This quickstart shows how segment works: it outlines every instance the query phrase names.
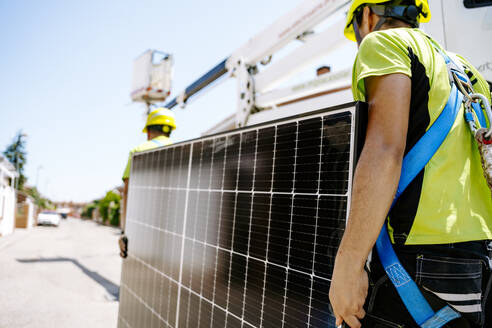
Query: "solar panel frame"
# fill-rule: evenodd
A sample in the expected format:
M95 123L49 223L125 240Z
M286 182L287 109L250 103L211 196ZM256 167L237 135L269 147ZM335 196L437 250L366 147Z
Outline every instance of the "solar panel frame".
M367 106L351 103L183 142L135 154L132 161L128 213L127 234L129 238L129 257L123 263L118 327L262 327L333 326L335 321L327 311L330 269L326 264L333 259L348 213L353 172L363 144L367 119ZM328 171L334 166L325 159L346 157L347 153L338 153L349 144L348 166L342 162L334 168L345 167L342 171ZM350 132L348 143L331 144L342 138L348 113ZM336 229L327 229L337 215L344 217ZM278 295L265 291L282 290ZM334 122L332 126L327 125L328 118ZM331 153L327 154L322 151L329 148ZM333 133L325 139L324 133ZM302 293L309 289L309 296ZM295 133L295 140L289 139Z

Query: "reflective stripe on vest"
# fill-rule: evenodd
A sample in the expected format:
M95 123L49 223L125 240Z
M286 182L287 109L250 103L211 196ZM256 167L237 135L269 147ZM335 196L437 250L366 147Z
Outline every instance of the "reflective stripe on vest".
M151 141L157 145L157 147L165 146L161 141L156 139L152 139Z

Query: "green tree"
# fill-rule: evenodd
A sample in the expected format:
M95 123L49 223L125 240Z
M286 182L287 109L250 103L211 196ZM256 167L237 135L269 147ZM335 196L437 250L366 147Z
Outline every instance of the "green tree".
M118 192L110 191L109 190L103 199L101 199L98 205L99 212L102 218L104 223L109 220L110 224L117 226L119 225L120 209L120 203L121 197Z
M24 188L25 192L33 199L35 205L40 209L54 209L54 206L52 202L46 198L42 197L42 196L39 192L36 187L28 187Z
M14 138L12 142L6 149L3 154L9 162L13 164L19 175L17 182L17 189L21 190L26 180L24 173L24 167L26 163L27 158L26 145L26 139L27 135L20 130Z

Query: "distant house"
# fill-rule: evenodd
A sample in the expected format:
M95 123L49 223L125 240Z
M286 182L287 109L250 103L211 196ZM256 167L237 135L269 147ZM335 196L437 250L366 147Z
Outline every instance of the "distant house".
M16 198L15 185L15 180L18 175L13 165L0 155L0 236L4 236L13 232L15 227Z
M64 202L56 202L53 204L57 207L57 212L65 218L69 216L75 218L80 218L83 210L87 204L82 202L62 201Z

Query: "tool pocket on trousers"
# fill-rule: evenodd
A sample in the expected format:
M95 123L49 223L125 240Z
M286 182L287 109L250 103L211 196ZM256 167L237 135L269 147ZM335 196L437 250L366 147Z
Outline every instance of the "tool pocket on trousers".
M362 321L362 327L375 328L404 328L405 326L379 317L371 314L367 313L363 320Z
M479 325L482 323L482 262L477 259L467 259L418 255L416 265L416 283L448 304L461 313L463 317L472 322Z

